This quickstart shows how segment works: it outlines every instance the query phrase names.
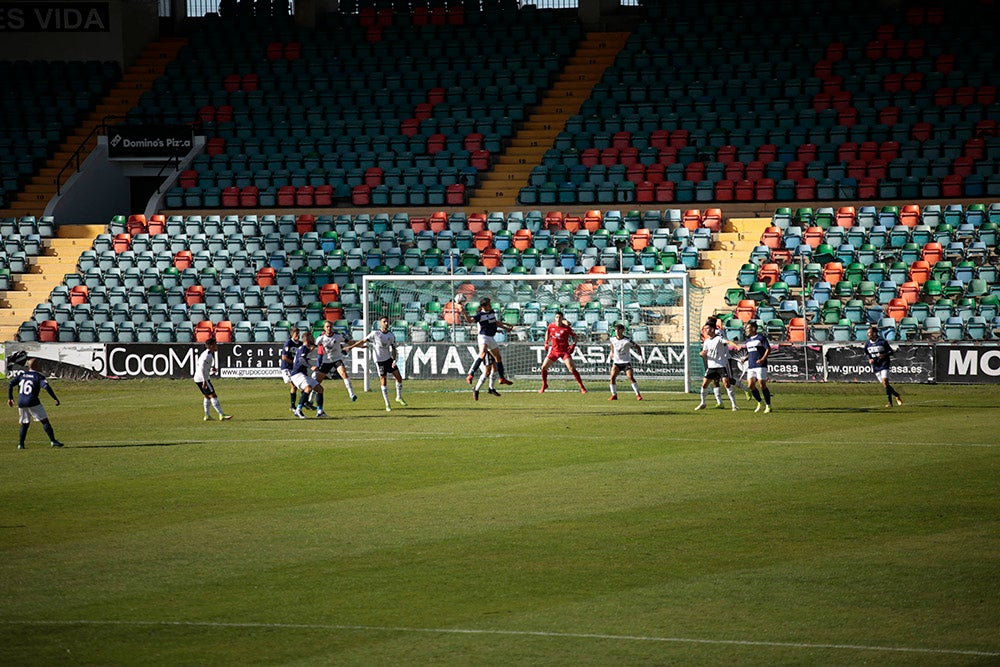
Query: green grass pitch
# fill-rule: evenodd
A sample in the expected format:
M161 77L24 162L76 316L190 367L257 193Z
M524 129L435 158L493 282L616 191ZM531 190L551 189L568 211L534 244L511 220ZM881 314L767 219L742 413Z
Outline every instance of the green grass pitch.
M693 411L697 396L651 391L638 403L622 380L620 401L609 403L606 382L592 382L586 396L557 381L557 392L539 396L530 381L518 381L513 390L474 403L467 386L407 382L407 405L386 413L377 390L350 404L340 382L328 382L328 420L292 418L279 381L219 380L215 383L231 422L203 422L200 396L189 381L54 382L61 406L42 396L64 450L50 449L39 425L31 426L26 451L16 451L16 410L7 409L0 449L0 664L591 665L626 664L998 664L1000 653L1000 387L900 386L906 405L887 411L878 385L775 385L774 414L762 415L739 393L740 410Z

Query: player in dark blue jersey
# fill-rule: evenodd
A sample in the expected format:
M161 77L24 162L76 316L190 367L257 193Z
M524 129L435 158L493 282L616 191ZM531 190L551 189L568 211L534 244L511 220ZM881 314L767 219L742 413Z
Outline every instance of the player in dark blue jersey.
M17 375L10 380L8 387L8 406L13 407L15 403L13 396L14 385L18 385L18 393L17 404L19 411L19 418L20 428L18 449L25 449L25 438L32 419L39 422L48 437L52 447L60 447L64 445L56 439L46 412L39 399L40 391L44 388L55 402L56 407L60 405L59 400L43 375L35 370L36 360L32 358L26 361L27 370Z
M889 382L890 359L894 351L887 341L881 337L877 326L871 326L868 331L868 340L865 344L864 350L869 362L876 377L883 385L887 398L886 408L892 408L893 399L899 407L903 404L900 394L895 390Z
M771 394L767 386L767 364L771 349L769 342L765 335L758 331L758 324L754 321L749 321L746 326L747 341L742 345L747 351L747 375L749 382L749 390L752 396L757 402L755 413L762 410L766 413L772 412L771 399Z
M495 361L496 370L500 377L500 384L509 385L514 383L506 377L498 343L494 338L499 328L509 332L514 326L503 323L492 306L491 299L487 297L480 300L480 306L475 315L471 316L463 309L461 311L467 322L478 324L479 328L478 337L479 355L467 375L467 383L473 384L475 375L484 361L487 355L491 355Z
M291 382L291 372L296 353L301 345L298 328L293 326L290 330L290 337L283 345L280 351L279 364L279 368L283 382L288 385L290 389L290 409L293 413L297 408L296 392L296 388L295 384Z
M323 410L324 401L322 384L313 377L314 372L321 366L321 355L310 332L306 331L302 336L302 344L297 350L292 364L290 382L302 392L293 414L300 419L305 419L302 409L308 400L314 396L316 401L315 405L317 418L325 418L329 416Z

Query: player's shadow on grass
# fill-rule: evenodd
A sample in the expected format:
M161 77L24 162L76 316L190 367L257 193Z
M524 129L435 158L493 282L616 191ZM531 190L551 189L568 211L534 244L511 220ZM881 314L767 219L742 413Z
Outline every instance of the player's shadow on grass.
M257 422L272 422L293 423L315 421L335 422L360 418L387 417L430 418L436 419L440 417L432 411L424 411L420 408L407 407L405 408L392 408L390 413L382 412L360 413L352 412L348 414L340 414L330 411L328 419L317 419L311 415L304 420L300 420L294 417L289 418L283 417L262 418L253 420Z
M840 414L875 413L891 413L895 411L905 411L907 406L891 408L886 408L881 406L863 407L820 407L809 406L805 407L782 407L779 412L790 412L794 413L801 412L817 413ZM779 411L776 407L775 412Z
M391 412L378 412L366 415L358 415L352 414L344 419L352 419L356 417L378 417L393 418L428 419L440 419L440 415L435 411L424 411L420 408L406 407L408 408L393 408Z
M84 445L72 446L72 449L110 448L154 447L164 447L183 446L208 444L203 441L185 441L183 442L157 443L120 443L112 444Z
M645 416L654 417L668 415L679 415L684 413L675 410L659 409L651 409L649 410L637 411L629 410L628 412L615 410L600 411L596 413L598 416L610 418L618 417L631 418L638 416ZM585 411L580 411L579 414L589 416L595 415L594 411L589 410Z

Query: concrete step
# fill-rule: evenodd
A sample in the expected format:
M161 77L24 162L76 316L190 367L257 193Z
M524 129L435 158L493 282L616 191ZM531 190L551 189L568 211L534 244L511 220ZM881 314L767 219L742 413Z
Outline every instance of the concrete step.
M470 208L485 209L516 205L517 196L527 180L532 168L540 162L543 154L549 148L564 125L567 116L578 112L584 100L590 96L594 86L614 59L627 37L617 34L596 33L587 36L550 90L545 95L515 137L503 156L499 156L495 170L489 174L469 203Z
M29 192L25 191L16 193L12 200L21 206L11 206L11 209L25 210L27 212L21 213L17 213L16 215L39 215L51 197L50 191L41 191ZM15 215L13 212L8 212L8 215Z
M536 141L550 139L557 135L558 131L551 129L522 129L517 135L517 140L521 141L526 140ZM518 146L519 144L513 142L512 146Z
M58 239L62 240L71 239L87 239L87 245L91 245L95 237L105 231L105 225L93 224L89 225L83 224L75 224L71 225L66 225L58 227L57 231Z
M32 176L26 185L24 191L28 192L41 191L45 191L53 189L55 185L55 178L44 176L40 174L37 174Z

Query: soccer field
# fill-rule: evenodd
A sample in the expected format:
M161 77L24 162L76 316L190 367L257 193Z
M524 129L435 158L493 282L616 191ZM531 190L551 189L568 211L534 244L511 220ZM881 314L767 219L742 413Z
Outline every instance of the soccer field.
M693 411L698 396L650 391L637 403L623 380L619 402L607 402L607 384L592 381L587 396L568 389L539 396L529 381L474 403L466 386L408 382L404 392L408 405L386 413L377 390L350 404L340 383L327 381L329 420L296 420L279 381L216 380L230 422L202 422L201 396L189 381L56 382L61 407L42 397L64 450L51 449L38 424L29 430L27 451L16 451L16 410L7 409L0 458L0 663L8 665L91 664L446 664L459 665L754 664L997 664L1000 658L1000 387L899 386L906 405L887 411L878 385L773 385L775 413L758 415L740 393L740 410Z

